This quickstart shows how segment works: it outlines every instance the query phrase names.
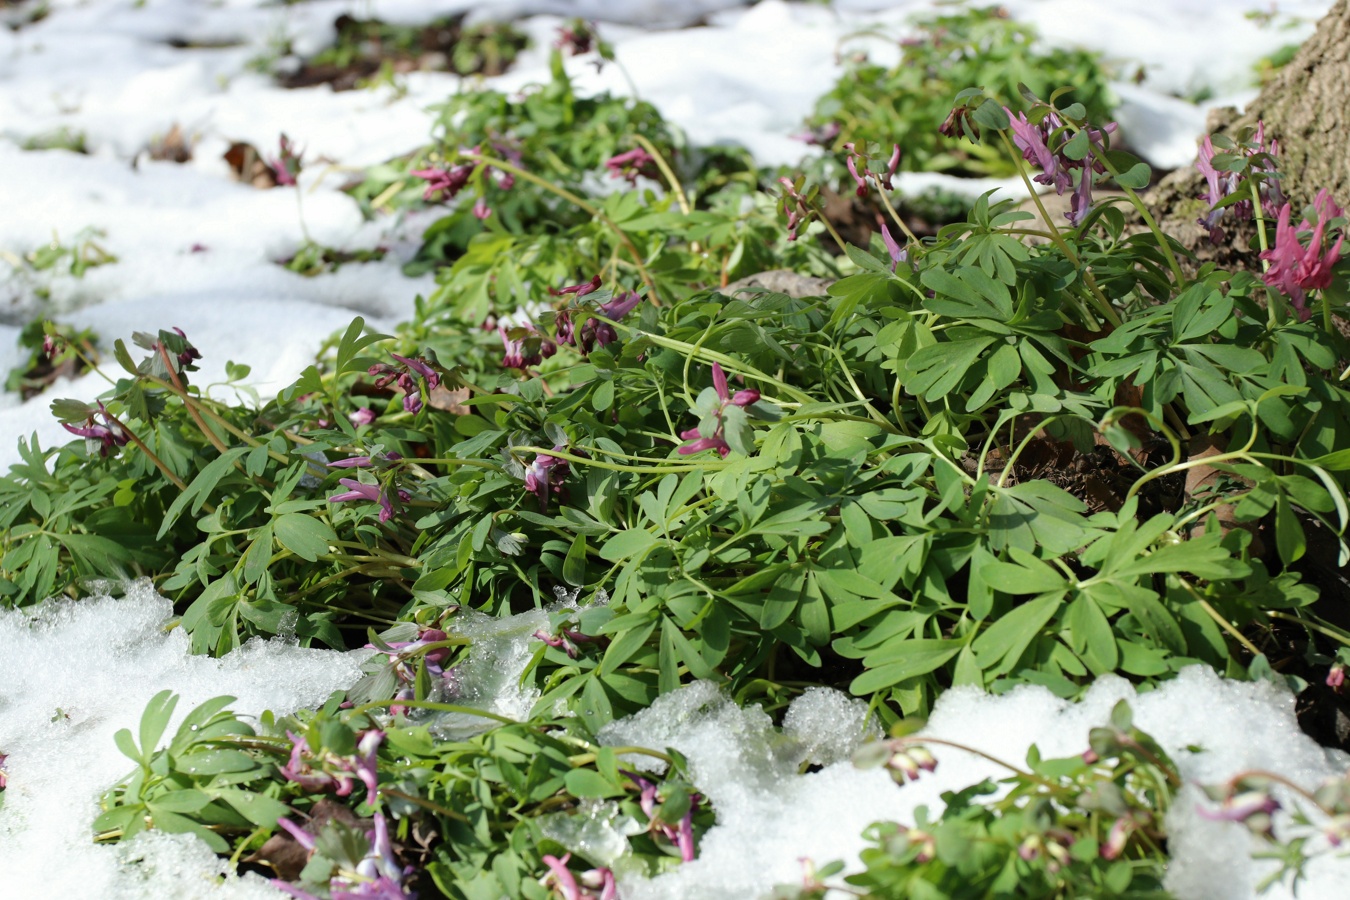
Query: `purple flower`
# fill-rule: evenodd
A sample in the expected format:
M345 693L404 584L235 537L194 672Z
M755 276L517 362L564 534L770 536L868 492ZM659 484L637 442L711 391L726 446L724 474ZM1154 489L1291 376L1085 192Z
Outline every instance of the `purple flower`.
M504 346L504 353L502 364L504 368L524 369L538 364L545 358L553 356L557 349L556 343L542 334L531 324L509 329L499 324L498 331Z
M541 881L544 886L552 888L562 900L582 900L582 894L574 876L566 865L570 858L571 854L567 853L560 859L551 855L546 854L541 858L550 871Z
M905 781L916 781L920 776L921 771L934 772L938 762L924 747L895 745L895 750L885 766L891 770L893 780L902 785Z
M328 468L347 468L384 467L389 463L401 460L402 456L396 452L391 452L374 457L368 456L356 456L334 461L327 463Z
M661 820L658 816L658 806L661 801L657 786L653 783L634 772L624 771L623 774L639 788L639 806L649 819L649 832L662 835L680 850L682 861L691 862L696 856L692 827L692 816L701 798L699 794L690 794L690 807L678 824L672 825Z
M792 135L793 139L801 141L809 145L823 146L832 142L841 133L841 126L835 122L830 122L820 126L812 128L806 132Z
M1078 185L1076 186L1070 199L1070 209L1065 216L1074 227L1079 226L1091 210L1093 203L1091 192L1093 177L1092 168L1084 166L1080 169Z
M557 312L554 321L557 344L575 345L575 329L571 319L571 312L565 309Z
M1324 234L1330 220L1344 216L1342 211L1324 188L1318 193L1314 206L1319 220L1314 228L1305 218L1297 230L1291 224L1292 205L1285 203L1280 209L1277 221L1275 246L1259 255L1271 263L1263 278L1266 284L1279 289L1289 297L1300 321L1305 321L1312 315L1306 301L1306 290L1323 289L1330 285L1333 268L1339 260L1345 237L1343 232L1333 245L1324 249ZM1299 232L1310 228L1313 232L1306 248L1299 239Z
M406 411L415 414L422 408L422 390L431 391L440 385L440 375L421 357L407 358L394 353L390 355L401 365L393 366L383 363L373 364L367 374L380 376L373 386L377 389L383 389L395 381L404 393L403 406ZM417 379L422 379L420 386Z
M0 790L5 790L7 787L7 774L4 768L7 758L7 754L0 753Z
M1136 825L1130 816L1121 816L1113 824L1108 833L1107 839L1100 849L1100 856L1105 859L1112 860L1119 858L1124 851L1129 835Z
M1198 218L1197 222L1207 229L1212 243L1217 244L1223 241L1225 233L1218 223L1226 210L1217 207L1224 197L1232 193L1236 185L1236 177L1234 173L1221 174L1211 163L1215 152L1211 137L1206 135L1198 152L1196 167L1205 179L1207 186L1207 199L1211 208L1207 214Z
M1212 243L1217 244L1225 239L1226 233L1219 224L1229 208L1217 206L1223 199L1238 192L1242 184L1238 173L1229 171L1219 172L1211 162L1216 154L1211 137L1207 135L1202 142L1197 155L1196 168L1206 180L1206 198L1211 208L1206 214L1198 218L1197 222L1207 229ZM1259 192L1263 210L1267 216L1275 217L1284 199L1276 179L1262 179ZM1278 141L1272 140L1267 148L1264 131L1264 123L1259 121L1252 141L1245 145L1244 152L1248 158L1263 154L1272 159L1280 154ZM1244 219L1252 216L1252 202L1245 199L1233 204L1231 208L1237 218ZM1264 162L1251 164L1250 173L1269 175L1274 173L1273 165Z
M907 250L902 248L888 229L884 221L881 225L881 235L889 256L892 262L891 268L893 272L897 270L899 263L908 261Z
M1064 123L1056 113L1048 111L1038 123L1031 123L1024 113L1014 114L1005 107L1013 133L1013 143L1022 151L1024 160L1043 170L1032 180L1053 187L1060 196L1069 188L1074 188L1069 211L1064 215L1075 228L1083 222L1093 205L1091 192L1095 173L1105 172L1104 166L1089 154L1082 159L1071 159L1063 152L1068 140L1062 140L1058 148L1052 150L1048 143ZM1107 135L1115 132L1118 123L1111 122L1100 128L1084 128L1092 148L1102 149ZM1072 170L1079 170L1079 179L1075 187Z
M682 455L688 455L711 449L716 450L722 457L726 457L730 452L730 447L721 436L720 424L717 433L711 437L702 437L698 428L690 429L680 433L680 439L691 442L678 447L678 452Z
M1330 817L1323 829L1323 833L1331 847L1339 847L1348 840L1350 840L1350 814L1341 813L1341 814Z
M1338 663L1331 667L1325 679L1325 684L1339 693L1345 681L1345 670L1344 666ZM4 761L0 756L0 764Z
M624 178L630 185L635 186L639 175L650 177L654 174L651 169L655 159L643 147L639 146L629 151L613 156L606 161L605 165L610 171L610 178Z
M618 894L614 873L606 866L586 871L579 876L580 884L589 890L595 900L617 900ZM598 889L599 893L593 893Z
M812 209L806 198L798 189L796 183L784 176L779 179L779 183L784 187L784 194L778 209L785 214L788 230L788 240L793 241L797 240L799 227L808 222L812 213Z
M850 173L857 185L855 192L856 196L861 197L865 197L868 191L865 179L860 175L856 166L854 149L852 143L845 143L844 148L849 154L846 160L846 165Z
M1025 161L1041 169L1042 173L1033 179L1039 183L1054 186L1058 195L1071 185L1071 178L1065 170L1056 154L1052 153L1047 143L1048 136L1063 123L1053 113L1046 115L1039 124L1032 124L1024 113L1013 114L1006 106L1003 111L1008 115L1013 133L1013 142L1022 153Z
M577 346L583 354L589 354L595 346L604 347L618 339L617 333L612 325L589 316L580 328L576 329L571 319L571 310L561 310L555 318L555 330L559 342ZM599 306L599 313L606 318L615 321L620 320L640 304L641 298L634 292L622 292Z
M372 458L368 456L356 456L334 461L327 463L327 467L340 468L356 468L369 467L372 463Z
M389 495L378 485L366 484L353 479L343 478L338 482L349 489L348 491L329 497L328 501L333 503L357 501L377 502L381 507L379 522L387 522L392 518L394 511ZM407 503L411 498L407 491L399 489L396 494L401 502Z
M552 45L568 56L582 55L593 50L597 41L597 37L594 24L586 22L579 18L574 18L557 29L558 36Z
M605 317L618 322L641 303L641 298L634 292L623 292L612 298L609 302L600 304L599 310Z
M420 357L410 358L391 353L391 357L404 365L410 370L426 381L428 388L433 389L439 386L440 380L438 373Z
M316 842L314 836L288 819L283 817L277 820L277 825L287 832L306 850L312 853L316 848Z
M677 452L684 456L711 449L716 450L722 457L726 457L731 449L724 437L724 427L722 416L728 406L735 406L745 408L753 405L759 401L761 395L756 389L746 389L738 391L734 396L730 394L727 378L719 363L714 362L711 366L714 390L721 404L715 412L717 424L712 435L703 435L699 428L690 429L680 433L680 439L691 442L679 447Z
M362 407L349 414L348 418L353 425L360 426L373 424L377 418L377 414L371 409L367 407Z
M919 850L914 861L920 864L926 863L936 858L936 844L935 839L931 833L915 828L908 828L904 836L910 846L918 846Z
M539 498L541 512L547 508L547 500L550 493L565 496L566 490L564 482L569 471L569 462L562 458L540 453L525 471L525 488ZM554 451L563 451L567 449L565 445L559 444L554 447Z
M894 144L892 154L888 161L886 172L881 178L882 184L886 190L893 190L893 184L892 180L898 168L902 154L901 148L899 144Z
M472 214L481 221L484 221L490 217L492 210L487 204L485 198L479 197L472 208Z
M74 425L62 422L62 427L73 434L86 438L88 452L92 452L96 446L100 456L105 457L114 452L114 448L126 445L129 441L129 436L115 417L108 413L102 402L98 401L99 413L91 413L83 425ZM100 424L94 420L95 414L104 421Z
M450 169L440 168L431 168L410 171L410 175L425 180L427 184L423 196L426 201L432 201L439 192L442 200L452 199L465 187L476 168L476 164L463 164Z
M574 294L578 299L583 296L599 289L601 282L601 276L597 273L591 280L559 289L549 288L549 293L555 296L567 294Z
M1213 821L1228 821L1243 823L1253 832L1269 836L1272 832L1271 815L1280 808L1280 804L1265 791L1253 790L1234 794L1228 797L1217 810L1211 810L1203 806L1197 806L1197 812L1203 818Z
M356 760L353 767L356 774L367 788L367 802L374 807L377 798L378 790L378 776L377 755L378 749L385 736L384 732L378 729L372 729L365 732L358 743Z
M269 162L278 186L293 186L297 184L297 177L302 168L302 161L303 151L297 150L283 132L279 139L279 157L273 159Z
M316 771L302 757L309 754L309 748L306 739L287 730L287 737L292 741L292 749L288 762L277 770L288 780L297 784L304 790L314 792L326 791L332 789L340 797L348 796L352 789L352 780L346 775L336 776L323 771Z

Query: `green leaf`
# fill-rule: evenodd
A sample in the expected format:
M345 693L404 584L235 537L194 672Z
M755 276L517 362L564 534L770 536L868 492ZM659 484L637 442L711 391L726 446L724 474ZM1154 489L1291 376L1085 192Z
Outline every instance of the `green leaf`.
M1128 170L1122 172L1114 178L1119 186L1135 190L1140 190L1148 187L1152 179L1152 170L1146 163L1139 161L1130 166Z
M1016 595L1021 594L1037 594L1052 591L1066 591L1069 585L1064 575L1056 569L1019 548L1011 548L1010 553L1017 563L996 562L983 566L980 574L985 583L1004 593Z
M1184 655L1186 651L1186 639L1177 621L1158 599L1152 591L1136 589L1125 593L1128 607L1143 631L1164 649L1175 655Z
M1011 671L1025 650L1052 618L1062 602L1063 593L1049 593L1027 602L1001 617L986 629L972 644L972 649L982 669L1000 674Z
M602 677L612 674L642 648L656 627L658 619L652 618L644 624L640 624L624 632L610 644L605 653L599 670Z
M162 811L178 813L195 813L211 802L211 797L201 791L192 789L185 789L158 794L146 803L153 814Z
M236 773L262 769L262 764L243 751L225 748L199 749L179 755L175 760L175 766L180 772L192 776L206 778L219 774Z
M922 639L918 640L895 641L893 648L888 647L888 656L904 657L894 662L883 664L869 670L856 677L850 685L850 692L859 696L867 695L914 677L927 674L939 668L963 649L966 641Z
M272 828L276 826L278 819L291 815L292 811L288 805L274 798L251 791L233 788L214 788L209 791L216 797L223 800L249 821L258 826Z
M601 558L611 562L622 560L643 555L658 543L658 539L645 529L639 528L630 528L608 539L601 548L600 553Z
M146 760L154 752L165 730L179 698L172 690L166 689L156 694L149 702L140 720L139 733L140 746Z
M919 349L904 365L910 376L904 385L908 393L924 397L928 402L935 402L951 393L964 381L982 352L997 339L991 336L958 341L947 341Z
M258 528L252 536L252 541L245 554L243 570L244 581L248 584L257 584L262 578L266 572L272 556L273 534L273 523L269 523Z
M1062 146L1061 151L1069 160L1083 160L1090 151L1090 140L1087 130L1080 130Z
M328 524L312 516L301 513L286 513L276 519L273 526L275 538L284 547L308 562L315 562L321 556L328 552L330 543L337 540L337 535Z
M213 717L236 699L234 696L223 695L207 700L188 713L177 730L169 748L172 754L179 754L193 743L199 730Z
M1010 120L1002 105L991 98L987 98L974 112L971 117L980 127L995 130L1004 130L1010 127Z
M1275 525L1277 549L1283 565L1288 566L1301 559L1306 550L1306 542L1303 529L1285 492L1281 491L1278 498Z
M574 538L564 561L562 570L563 580L573 587L580 587L585 584L587 543L586 536L578 533Z
M978 267L962 266L950 272L936 268L925 269L920 278L922 284L938 295L924 300L924 307L942 315L963 318L986 318L1005 323L1013 314L1013 304L1007 285L991 277Z
M1115 637L1107 618L1095 601L1088 594L1081 594L1069 605L1064 618L1064 625L1069 631L1069 645L1097 676L1116 670L1119 659Z
M598 383L592 393L591 399L593 408L599 412L608 411L613 405L615 392L613 379L607 379Z
M231 448L207 465L174 501L166 512L157 535L161 540L191 503L193 515L199 511L219 482L229 472L236 461L249 452L251 448L245 445Z
M193 820L169 811L162 811L154 817L154 828L169 833L189 833L195 835L210 847L217 854L223 855L229 853L229 844L218 834L206 828L199 823Z
M117 339L114 343L114 356L117 361L127 372L133 376L139 376L139 371L126 346L122 339Z
M587 769L571 769L564 778L564 783L568 792L578 799L620 797L625 793L624 789L614 784L597 772Z
M121 753L137 763L143 762L142 755L136 745L130 729L123 728L117 731L114 735L114 742Z

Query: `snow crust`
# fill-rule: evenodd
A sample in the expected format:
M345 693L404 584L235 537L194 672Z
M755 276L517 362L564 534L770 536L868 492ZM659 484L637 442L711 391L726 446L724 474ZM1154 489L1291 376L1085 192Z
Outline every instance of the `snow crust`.
M6 753L7 788L0 814L0 869L5 898L85 897L136 900L158 897L250 899L278 895L257 876L215 881L224 863L192 836L150 835L117 847L93 845L91 829L101 793L135 767L115 746L112 735L121 728L136 729L147 701L165 687L181 694L168 735L186 713L207 699L226 694L236 697L232 710L251 717L269 709L281 715L320 704L335 690L349 686L359 674L359 659L370 654L302 649L288 642L254 640L219 660L190 654L188 639L181 630L168 630L173 605L144 581L131 584L123 597L102 596L46 602L36 607L0 613L0 752Z
M861 702L820 687L794 702L780 731L760 708L738 709L712 682L700 682L659 698L650 708L609 726L599 735L605 744L677 749L689 759L693 781L713 805L718 823L701 838L698 859L651 880L631 875L620 879L624 900L739 900L766 895L775 884L801 882L801 857L821 865L839 859L858 871L863 828L882 819L913 825L915 808L925 804L934 816L944 808L941 794L1009 773L990 762L952 747L929 745L939 763L936 772L900 788L881 769L857 770L846 756L863 739ZM1167 818L1173 862L1165 885L1181 900L1247 900L1274 865L1250 859L1250 853L1263 848L1240 824L1203 820L1193 810L1204 799L1195 784L1220 783L1250 768L1276 771L1308 789L1346 770L1346 755L1319 747L1296 727L1293 696L1271 684L1228 682L1204 667L1192 667L1152 692L1140 694L1115 675L1099 679L1080 703L1065 702L1039 686L1024 686L998 697L965 687L945 692L920 735L958 742L1020 766L1033 742L1047 759L1083 753L1090 728L1107 724L1112 708L1122 699L1132 706L1137 726L1154 737L1171 756L1186 784ZM1350 872L1350 860L1323 854L1312 863L1296 894L1279 884L1261 897L1327 900L1342 897ZM799 766L824 742L833 747L837 761L801 775ZM624 755L624 765L653 771L665 765L649 756ZM1291 827L1287 814L1277 815L1277 834ZM1310 846L1326 849L1317 837Z

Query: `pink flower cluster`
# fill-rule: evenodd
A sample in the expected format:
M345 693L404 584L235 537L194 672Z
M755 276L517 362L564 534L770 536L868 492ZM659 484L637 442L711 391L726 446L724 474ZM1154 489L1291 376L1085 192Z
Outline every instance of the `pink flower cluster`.
M1344 239L1344 210L1338 206L1327 190L1319 191L1313 204L1317 219L1315 226L1305 218L1297 228L1291 225L1292 207L1287 201L1279 210L1274 247L1259 255L1271 264L1263 276L1264 283L1276 288L1289 297L1300 321L1306 321L1312 313L1307 304L1306 291L1330 286L1334 267L1340 259ZM1334 220L1339 220L1341 232L1333 245L1327 233ZM1300 239L1300 233L1311 233L1306 246Z
M716 450L723 458L729 454L730 448L724 437L723 413L730 405L742 408L751 406L760 400L759 390L750 389L740 390L735 395L730 394L726 375L718 363L714 362L711 367L714 387L721 404L716 411L717 424L712 434L704 436L700 428L690 429L680 433L681 439L691 442L678 447L678 452L682 455L688 455L710 449Z
M409 358L391 353L392 358L397 361L398 365L378 363L369 367L368 374L379 377L373 386L377 389L382 389L395 382L404 393L403 403L405 410L411 413L417 413L423 407L422 390L429 392L440 386L440 377L436 370L421 357Z
M1060 196L1069 188L1073 188L1069 211L1065 214L1072 226L1078 226L1091 210L1094 173L1101 174L1106 168L1089 154L1082 159L1071 159L1065 152L1066 140L1062 139L1058 147L1053 150L1048 145L1065 123L1055 112L1048 112L1037 123L1032 123L1024 112L1014 115L1006 106L1004 111L1008 115L1015 145L1022 153L1025 160L1041 169L1041 173L1032 178L1036 182L1053 187ZM1103 149L1108 136L1116 131L1117 123L1105 124L1101 129L1087 128L1088 140L1093 148ZM1075 186L1073 173L1076 169L1080 173Z
M578 875L573 873L567 866L572 854L568 853L560 858L545 854L542 859L550 871L541 880L541 884L552 889L555 895L563 900L618 900L617 886L613 872L607 867L594 868Z
M1230 171L1220 171L1212 164L1216 153L1211 136L1207 135L1200 146L1196 164L1197 170L1206 178L1207 192L1206 198L1212 209L1196 221L1207 229L1212 243L1221 243L1226 237L1225 230L1218 225L1229 207L1218 206L1225 198L1234 194L1240 189L1241 179L1238 173ZM1278 141L1272 139L1267 147L1263 122L1258 122L1252 141L1242 150L1248 158L1264 156L1265 160L1252 166L1253 174L1270 174L1274 172L1273 161L1279 154ZM1263 209L1267 216L1274 217L1284 200L1277 180L1263 178L1259 191ZM1245 199L1230 205L1237 219L1248 219L1252 214L1252 201Z

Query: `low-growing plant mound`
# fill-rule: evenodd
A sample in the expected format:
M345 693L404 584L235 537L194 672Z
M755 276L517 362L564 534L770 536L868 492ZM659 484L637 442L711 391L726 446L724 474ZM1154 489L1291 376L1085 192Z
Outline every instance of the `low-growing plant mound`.
M438 270L440 287L392 337L354 322L294 384L266 404L221 403L192 383L200 352L176 329L113 344L125 376L96 404L57 400L52 407L78 441L52 452L25 441L24 459L0 485L4 601L23 606L113 572L148 577L175 602L196 651L223 654L254 634L375 650L364 680L314 714L250 726L210 702L160 750L173 701L164 694L118 742L139 770L109 795L96 829L109 840L149 827L196 833L221 852L249 853L305 892L403 891L414 875L448 896L614 896L610 863L571 861L550 817L586 818L605 800L629 822L633 865L650 874L691 859L712 817L677 754L644 749L667 766L661 779L627 769L598 733L695 679L777 712L810 685L845 688L887 729L926 715L944 688L1039 685L1068 698L1109 672L1146 685L1200 662L1228 675L1337 680L1349 640L1300 568L1319 541L1346 559L1347 400L1338 269L1346 218L1332 196L1295 210L1278 194L1277 157L1260 134L1207 146L1207 224L1251 215L1264 249L1248 270L1182 269L1179 244L1156 228L1127 235L1122 203L1153 224L1136 193L1150 181L1148 166L1111 145L1114 127L1054 94L1015 113L976 88L958 93L945 130L1002 150L1020 173L1073 198L1067 219L1043 230L988 195L928 241L908 235L888 196L899 153L855 142L845 160L858 192L874 195L896 228L834 260L815 243L820 195L806 180L783 178L770 198L750 171L727 174L678 142L650 107L609 97L578 100L555 58L554 81L517 99L481 92L452 99L426 152L385 167L355 191L373 210L447 204L418 261ZM1003 819L1020 823L987 852L1002 866L1039 860L1037 897L1091 886L1105 897L1153 888L1164 857L1157 825L1176 775L1122 713L1092 759L1031 766L1020 791L998 808L959 798L938 834L973 840ZM972 876L923 837L880 828L862 887L886 896L922 865L942 884ZM775 267L836 277L820 295L723 290L734 278ZM928 763L898 737L875 761L912 775ZM1053 823L1055 803L1095 812ZM1123 195L1100 203L1092 191L1109 184Z

